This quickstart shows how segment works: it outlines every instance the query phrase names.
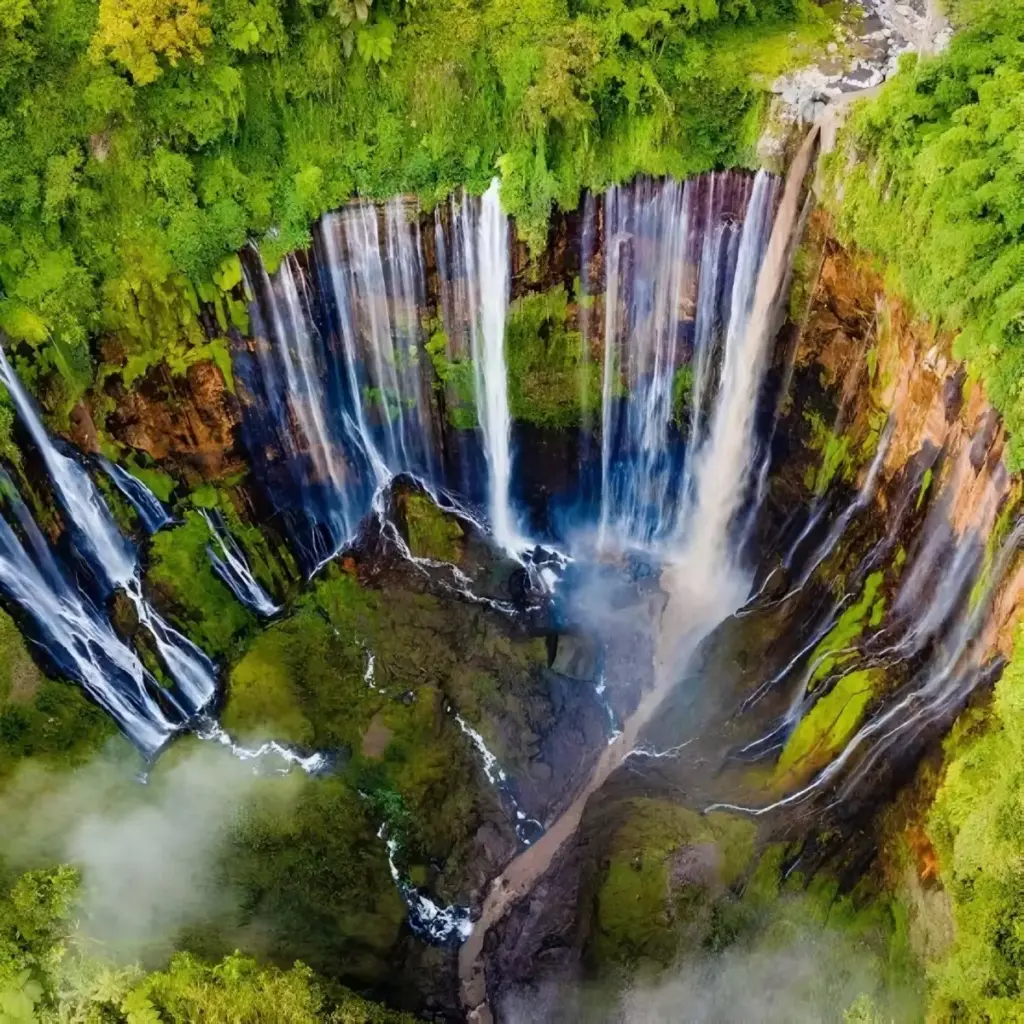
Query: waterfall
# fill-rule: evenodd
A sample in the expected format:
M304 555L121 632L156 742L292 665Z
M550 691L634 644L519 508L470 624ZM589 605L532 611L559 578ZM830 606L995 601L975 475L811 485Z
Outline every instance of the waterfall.
M708 438L695 456L694 485L695 495L682 526L683 562L689 577L687 586L712 586L726 574L740 572L731 541L733 521L746 496L754 451L754 417L774 327L776 306L792 255L794 228L798 219L803 184L815 153L817 130L811 131L789 170L783 195L765 248L764 237L774 203L775 181L762 171L757 174L743 230L731 298L729 319L717 402L711 417Z
M137 554L132 546L120 533L109 510L88 473L75 459L60 452L47 433L32 402L7 359L5 352L0 347L0 380L7 388L15 404L20 419L35 443L47 468L58 501L65 514L77 550L88 566L106 598L119 589L133 602L140 625L150 633L162 662L176 685L173 697L185 717L196 714L210 702L216 692L216 669L208 657L194 644L162 619L143 597Z
M685 183L641 181L607 191L604 202L606 284L602 392L601 498L598 542L605 547L614 536L619 544L647 545L675 538L690 500L698 451L710 430L703 411L713 392L716 350L724 344L728 371L744 332L775 199L775 178L760 173L750 190L748 177L734 173L703 176ZM680 418L687 403L690 441L684 462ZM725 397L741 383L723 373L719 394Z
M313 572L351 537L375 492L396 472L409 472L486 504L494 537L508 551L523 547L512 491L513 464L505 328L510 292L511 238L496 179L480 199L462 193L435 211L431 238L446 345L436 381L433 362L425 358L421 311L426 307L426 255L415 205L400 196L381 206L359 201L321 219L310 252L287 258L274 275L247 265L255 340L235 350L236 370L246 397L245 433L253 461L271 499L293 527L308 570ZM748 477L739 463L753 456L752 425L766 344L748 340L746 329L779 188L775 177L728 172L701 176L686 182L644 180L610 189L603 198L604 314L601 410L586 408L582 427L601 417L601 491L598 533L602 544L676 546L704 515L697 507L710 482L708 464L727 462L736 493L708 492L703 500L728 500L727 528L749 494ZM598 209L593 197L586 198L581 231L584 256L595 248ZM438 386L458 408L442 439L433 397ZM461 420L470 387L477 431ZM594 287L584 266L580 290L589 296ZM590 317L580 315L585 349Z
M146 755L152 755L178 729L158 700L161 688L133 651L118 636L101 610L71 581L57 561L10 480L3 477L3 490L25 542L5 518L0 517L0 590L25 616L27 634L44 649L57 672L81 686L112 718L124 734Z
M101 467L117 488L129 501L137 513L147 533L151 536L172 520L161 502L143 482L120 466L101 456L99 460Z
M314 317L313 296L296 258L288 257L272 279L260 262L248 278L253 300L249 307L254 336L251 348L236 347L232 363L247 398L243 423L246 442L255 468L274 504L285 516L305 567L312 573L351 537L378 481L373 462L358 442L369 435L347 426L345 411L360 403L341 401L341 388L348 385L332 347L326 343ZM343 337L346 311L339 309L336 320Z
M504 342L505 324L510 285L508 220L500 205L498 179L494 179L481 199L474 246L468 248L473 257L468 270L476 292L477 314L471 319L471 335L477 417L482 431L489 476L489 509L493 534L500 545L511 551L521 546L510 504L511 467L511 418L509 409ZM464 196L464 210L468 200Z
M247 271L254 339L251 346L236 346L233 362L246 394L244 429L251 458L272 501L290 520L306 569L312 573L351 539L362 516L369 510L373 494L397 472L411 472L430 482L441 482L429 360L425 358L420 320L426 292L418 208L399 196L381 208L360 201L324 217L314 231L314 247L302 258L289 256L272 276L252 253L247 257L257 264Z
M449 213L449 238L445 238L445 225L439 213L435 221L435 244L441 288L441 305L448 342L447 356L451 361L472 359L474 404L487 470L486 499L492 530L499 545L512 552L523 546L511 500L512 467L511 426L504 341L505 323L510 291L510 236L508 219L499 202L499 180L495 179L479 201L465 193L451 201ZM468 481L461 480L462 490L468 490Z
M207 545L207 554L216 574L228 587L239 601L263 618L271 618L280 611L280 606L276 605L253 575L243 553L228 530L219 511L210 512L202 508L201 513L219 549L219 553L211 546Z

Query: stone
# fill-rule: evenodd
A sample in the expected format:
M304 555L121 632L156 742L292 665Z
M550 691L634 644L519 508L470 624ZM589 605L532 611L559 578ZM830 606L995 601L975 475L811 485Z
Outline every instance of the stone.
M569 634L563 634L558 637L555 656L551 667L554 672L572 679L583 681L593 681L596 676L598 661L598 651L595 645L586 638Z

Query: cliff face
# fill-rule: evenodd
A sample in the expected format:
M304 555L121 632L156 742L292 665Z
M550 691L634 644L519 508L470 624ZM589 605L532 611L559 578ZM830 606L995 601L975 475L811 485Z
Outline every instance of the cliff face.
M588 810L579 833L535 889L494 931L489 950L493 1005L548 973L560 980L635 959L662 964L707 942L734 890L745 886L756 866L754 827L739 815L709 824L695 814L718 800L760 810L819 780L864 727L888 714L915 685L940 678L943 653L992 580L991 612L967 651L971 664L898 749L851 755L851 769L823 785L813 813L766 816L758 835L803 842L810 863L835 853L837 836L870 854L876 811L912 773L967 702L980 699L1011 648L1024 596L1024 565L1012 550L994 575L1021 488L1004 470L1005 431L982 391L950 355L951 341L887 293L880 275L835 242L825 214L816 214L799 253L758 419L759 436L772 452L771 471L751 550L760 600L717 631L702 650L693 685L651 726L653 747L670 750L686 736L687 754L620 770ZM516 496L537 532L558 531L571 504L593 499L593 470L600 452L598 376L604 356L604 218L599 203L589 213L555 218L544 254L515 249L506 347L516 456ZM519 799L547 825L606 742L603 719L627 717L640 699L652 655L641 639L664 603L645 567L631 564L617 581L617 614L637 617L636 633L605 654L606 677L625 681L597 700L594 669L573 675L573 648L603 638L559 636L553 623L532 624L546 636L549 651L532 651L535 694L487 702L487 735L507 765L523 770ZM145 455L191 488L203 480L225 481L251 466L239 429L250 396L239 381L237 398L214 363L198 363L183 378L148 377L131 391L106 396L106 429L117 441ZM438 358L427 365L442 458L455 464L478 445L448 363ZM482 828L457 871L434 878L448 897L477 899L515 849L510 835ZM233 487L232 508L280 541L282 528L252 475ZM389 604L395 593L422 589L417 570L388 581L370 551L357 557L360 581ZM436 325L443 305L434 251L428 242L420 320ZM693 297L682 293L678 305L678 372L692 359ZM72 420L75 442L92 451L99 443L93 415L83 407ZM932 894L934 855L920 826L920 808L914 820L921 872ZM648 925L623 910L636 870ZM446 990L439 1002L454 1006L449 962L426 987ZM822 809L853 775L858 783L837 812ZM436 691L462 705L479 697L439 685ZM688 413L681 405L672 440L685 441ZM564 717L550 732L540 726L548 712ZM531 749L516 749L528 719ZM538 693L536 721L522 713ZM400 525L410 540L407 508Z
M952 341L888 293L879 274L831 237L827 215L815 215L798 258L786 324L779 334L772 376L782 399L766 508L759 530L764 598L734 624L723 626L706 647L697 676L715 695L674 699L651 729L650 750L677 751L646 762L642 753L592 800L579 832L531 895L494 930L488 969L492 1006L513 1014L548 1006L570 979L586 983L571 998L585 1000L596 981L614 971L656 970L720 943L716 922L749 913L749 897L736 898L763 872L765 841L785 839L787 863L855 880L869 873L881 906L898 886L909 915L912 946L921 957L942 955L949 947L952 920L925 825L942 762L940 740L964 706L985 702L1003 661L1009 659L1024 597L1024 562L1011 542L1001 556L1021 490L1004 468L1005 431L982 391L950 353ZM858 761L790 814L784 797L814 782L866 722L880 721L914 691L927 711L898 747ZM761 824L756 847L742 817L711 826L686 818L683 808L701 810L719 799L755 808L783 801ZM814 654L804 677L786 677L784 701L762 687L800 651L809 638ZM825 609L837 599L844 608L871 591L871 622L842 614L827 633L814 635ZM796 728L772 734L797 684L817 698ZM838 712L829 703L850 677L863 677L864 699L842 695ZM820 559L813 575L803 579L800 551ZM870 868L882 843L890 866L879 875ZM880 816L895 794L913 779L924 758L924 774ZM830 659L846 668L822 676L813 667ZM972 608L985 622L967 643ZM846 525L832 540L828 523ZM913 697L902 719L917 715ZM963 641L963 651L953 659L948 650Z

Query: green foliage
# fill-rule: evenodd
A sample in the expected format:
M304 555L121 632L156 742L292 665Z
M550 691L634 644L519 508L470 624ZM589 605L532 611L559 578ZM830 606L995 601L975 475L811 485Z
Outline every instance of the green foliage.
M672 400L673 420L677 426L681 428L687 420L692 397L694 376L692 364L685 364L677 369L673 377L672 394Z
M308 243L310 220L357 193L372 198L413 191L428 205L462 185L479 192L501 171L503 202L532 246L543 245L551 207L575 208L582 187L599 187L643 173L678 175L749 161L765 94L762 84L793 60L798 48L827 34L826 20L809 0L724 2L588 0L571 6L556 0L377 0L124 0L8 0L0 14L0 325L27 358L26 379L59 421L95 381L89 339L102 334L116 340L110 370L130 383L162 361L177 373L200 357L226 365L224 335L247 327L235 253L253 237L271 269L283 254ZM199 319L203 305L218 337L211 339Z
M443 328L437 327L425 345L439 383L437 387L444 392L446 415L450 424L457 429L474 429L477 425L475 402L475 387L474 368L471 358L450 358L448 354L448 340Z
M1024 201L1020 184L1024 173L1024 8L1014 0L958 0L953 11L962 28L946 53L930 60L906 58L902 70L875 101L857 107L846 130L844 151L832 157L831 171L836 185L835 222L839 235L878 256L889 268L892 282L939 324L960 332L955 351L985 383L989 399L1001 410L1011 434L1010 468L1020 468L1024 455L1024 328ZM856 155L857 164L847 170L847 156Z
M140 466L129 463L125 468L143 483L161 501L166 504L170 502L175 485L174 479L168 474L156 468Z
M63 866L24 874L0 893L0 1020L7 1024L61 1024L68 1021L152 1024L201 1020L210 1024L287 1021L308 1024L325 1021L365 1024L411 1024L412 1018L364 1000L340 986L332 985L330 1001L310 969L299 962L288 970L261 964L236 952L213 964L186 953L176 954L165 969L147 974L137 967L115 967L76 940L75 919L79 877L73 869Z
M238 651L245 638L255 626L254 616L234 596L224 583L215 575L206 550L212 539L208 526L198 512L189 511L184 514L182 526L163 529L152 538L147 581L168 605L171 619L213 657L228 656Z
M568 296L564 286L559 285L546 292L529 294L512 303L508 311L505 337L510 410L514 419L542 426L561 428L579 425L584 409L595 407L601 386L600 367L592 362L583 363L582 339L579 332L568 328Z
M951 950L930 972L933 991L931 1019L942 1021L962 1020L1009 1021L1018 1017L1024 996L1024 957L1021 950L1024 931L1024 674L1024 637L1018 630L1014 655L996 686L992 718L986 729L975 728L976 716L967 711L947 741L947 768L929 818L929 834L939 855L941 878L952 900L957 937Z

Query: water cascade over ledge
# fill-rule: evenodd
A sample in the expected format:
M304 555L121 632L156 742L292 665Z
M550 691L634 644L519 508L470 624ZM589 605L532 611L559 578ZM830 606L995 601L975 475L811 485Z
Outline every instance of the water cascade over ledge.
M700 660L741 617L777 633L760 675L735 703L728 766L774 761L773 790L761 800L707 786L702 806L761 816L845 799L884 762L959 709L984 674L991 645L989 614L1022 540L1023 526L1011 523L993 540L1008 481L991 467L982 492L977 464L985 427L946 473L930 448L927 472L945 473L919 522L913 518L925 499L924 462L910 466L897 415L875 414L850 466L819 484L815 466L798 488L765 499L776 476L776 435L811 422L804 409L784 420L796 354L775 347L794 259L810 207L807 187L819 139L815 129L804 142L785 182L766 172L705 174L683 182L642 179L585 199L571 226L580 239L579 262L560 267L555 282L531 280L494 181L482 197L459 193L424 215L410 197L353 202L314 225L311 247L268 268L254 247L242 254L252 336L234 338L232 358L254 488L308 577L344 551L361 568L381 552L426 591L525 621L526 597L552 613L543 623L551 672L562 629L586 628L566 608L589 571L635 596L647 617L649 673L636 682L605 668L608 640L598 634L592 682L603 725L599 748L586 752L559 797L533 810L527 770L477 717L486 713L472 701L447 706L518 841L519 851L493 883L474 928L467 900L445 907L400 873L398 832L381 831L394 877L419 938L462 947L460 970L465 1007L478 1011L486 1001L484 937L549 868L582 823L588 799L625 763L686 758L702 737L670 734L660 746L648 740L681 684L719 685ZM325 754L306 757L276 743L243 748L203 713L216 695L216 667L202 651L161 617L143 592L139 552L118 528L85 463L50 436L2 352L0 375L44 464L81 566L62 563L7 480L0 532L0 587L62 673L80 684L147 755L189 726L246 760L280 759L316 775L334 764ZM556 431L525 426L510 323L541 287L562 291L563 339L580 346L564 364L578 378L579 402L564 475L578 491L570 515L539 517L525 483ZM220 514L203 509L211 566L236 599L264 620L288 612L260 585ZM129 600L173 686L164 688L112 626L106 603L117 593ZM794 755L818 716L849 694L860 717L826 754ZM152 534L171 522L166 508L123 468L96 459ZM439 555L412 542L402 502L412 496L448 520ZM821 461L838 448L846 401L859 376L815 429L828 434ZM825 581L849 537L869 537L852 565ZM891 691L872 690L861 682L897 662L905 667ZM864 525L880 506L892 523L881 537ZM559 546L557 570L542 561L540 541ZM898 560L883 616L882 576ZM367 649L366 688L376 691L374 654ZM460 559L473 546L489 549L481 565ZM912 520L914 541L904 551L896 536ZM370 554L360 546L375 528L381 546ZM843 632L857 615L858 640ZM898 458L907 478L894 484Z

